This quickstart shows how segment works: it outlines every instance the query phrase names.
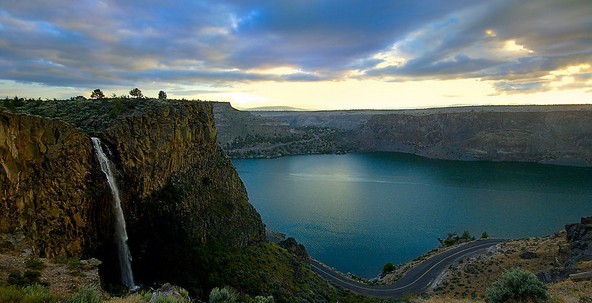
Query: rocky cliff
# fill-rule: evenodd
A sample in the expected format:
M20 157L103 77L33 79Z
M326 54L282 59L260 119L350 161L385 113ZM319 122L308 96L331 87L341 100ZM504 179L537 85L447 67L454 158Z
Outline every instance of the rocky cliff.
M371 151L393 151L411 153L431 158L458 160L482 160L535 162L587 166L592 165L592 111L588 110L581 111L541 112L475 112L453 113L436 113L424 115L409 114L374 115L363 127L354 132L352 141L360 150Z
M211 103L198 102L161 102L154 100L112 100L108 101L55 102L51 101L27 105L12 112L0 112L0 204L0 233L22 232L33 241L34 249L41 256L98 256L105 260L107 276L114 263L112 211L110 192L93 150L90 135L99 137L111 153L123 199L122 205L127 222L130 248L134 259L134 268L147 282L168 279L173 282L188 283L179 280L191 275L197 268L192 255L201 249L213 245L237 249L264 239L264 228L259 215L249 203L245 189L231 163L217 144ZM26 115L30 112L40 113L47 117ZM70 111L81 111L74 114L63 114Z
M231 157L244 158L317 153L338 153L356 151L392 151L416 154L426 157L453 160L479 160L535 162L592 167L592 105L522 106L488 106L401 110L365 110L302 112L292 111L268 111L241 112L233 109L227 104L220 104L215 107L217 123L223 148ZM243 128L254 131L245 133ZM306 136L294 136L304 132Z
M110 222L108 209L110 205L104 193L108 193L107 184L102 181L98 164L88 137L71 125L38 117L0 112L0 233L22 232L32 242L34 252L40 256L51 257L59 255L82 255L102 245L105 239L100 237L101 229L108 228Z

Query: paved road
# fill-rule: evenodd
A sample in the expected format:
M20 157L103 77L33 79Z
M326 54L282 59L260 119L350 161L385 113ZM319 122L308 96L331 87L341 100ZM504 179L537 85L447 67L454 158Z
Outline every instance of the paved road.
M337 285L362 295L380 298L392 298L399 297L408 292L417 294L425 291L436 277L448 266L457 260L485 250L490 247L507 240L499 239L487 239L474 241L463 245L432 257L421 263L412 269L404 276L392 285L369 285L357 282L350 279L321 264L317 261L311 258L310 262L312 270L324 279Z

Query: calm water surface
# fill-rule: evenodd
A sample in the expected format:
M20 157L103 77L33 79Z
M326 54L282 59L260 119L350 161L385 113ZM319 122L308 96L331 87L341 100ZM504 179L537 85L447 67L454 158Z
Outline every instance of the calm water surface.
M524 163L468 162L434 160L398 153L362 153L342 155L317 155L295 156L272 159L253 159L233 161L248 191L251 202L259 212L268 227L294 237L307 248L310 255L340 270L368 278L376 277L386 262L400 263L408 261L437 246L437 237L445 237L448 232L462 233L465 229L478 237L485 230L490 236L513 238L548 235L562 229L566 223L578 222L581 216L592 215L592 169Z

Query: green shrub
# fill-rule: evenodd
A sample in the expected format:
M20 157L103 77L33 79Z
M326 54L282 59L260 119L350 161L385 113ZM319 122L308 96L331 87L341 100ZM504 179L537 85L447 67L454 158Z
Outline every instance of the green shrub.
M178 303L178 301L172 296L164 295L166 296L158 296L154 301L154 303Z
M79 291L79 292L73 297L67 302L69 303L102 303L102 301L99 295L95 289L91 288L85 288L80 290Z
M260 296L256 296L249 302L254 303L275 303L275 301L273 297L271 296L266 297Z
M209 296L209 303L234 303L238 301L238 296L237 292L233 289L229 287L219 288L215 287L217 288L212 289Z
M45 265L41 259L35 256L30 256L25 262L25 264L26 268L34 270L42 270L45 266Z
M29 286L28 286L23 289L24 293L24 298L22 302L25 303L44 303L59 302L59 298L55 295L50 294L48 288L42 285L38 284L34 284Z
M20 303L24 297L24 292L22 289L13 285L11 286L0 286L0 302L5 303Z
M543 302L548 302L550 299L546 285L542 282L533 274L527 271L521 269L517 269L505 273L502 277L495 282L492 287L487 290L486 297L488 303L509 303L530 302L534 303Z
M465 230L461 236L453 232L451 232L447 234L447 238L443 239L439 238L438 239L442 246L446 247L475 240L475 237L471 235L468 231Z
M40 275L40 272L35 270L28 270L23 273L16 271L10 273L7 279L7 284L19 286L23 287L35 284L42 284L39 279Z
M26 270L23 276L26 282L26 285L31 285L39 282L39 279L41 275L39 271L35 270Z
M416 297L412 294L408 292L405 292L402 297L397 300L397 302L406 303L410 303L414 302L415 298Z
M396 266L392 264L394 263L388 262L383 266L383 270L382 273L385 274L394 271L396 268Z
M6 286L0 287L0 302L3 303L54 303L60 302L59 298L55 295L50 294L48 289L44 286L39 284L35 284L22 288L14 285L10 286Z

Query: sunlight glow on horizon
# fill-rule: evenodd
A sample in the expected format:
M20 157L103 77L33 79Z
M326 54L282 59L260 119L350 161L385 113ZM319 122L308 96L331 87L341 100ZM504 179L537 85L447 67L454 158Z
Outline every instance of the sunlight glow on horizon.
M19 96L27 98L66 99L81 95L89 98L91 90L99 88L108 96L124 96L137 86L147 97L156 97L159 90L165 91L170 98L227 101L239 108L286 106L307 109L390 109L440 107L466 105L549 104L592 104L592 51L590 38L589 0L459 1L443 4L438 0L409 1L402 5L396 1L377 0L371 4L358 1L344 0L338 4L328 1L283 1L279 2L218 0L175 0L147 3L136 0L122 2L114 0L53 3L40 0L26 1L4 1L0 7L0 98ZM134 19L125 14L135 10Z

